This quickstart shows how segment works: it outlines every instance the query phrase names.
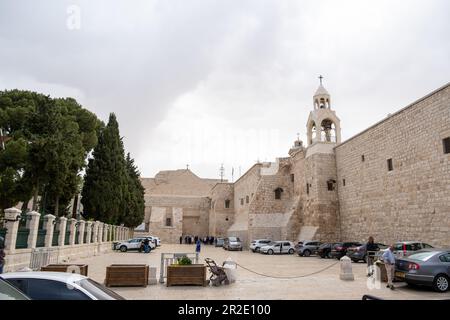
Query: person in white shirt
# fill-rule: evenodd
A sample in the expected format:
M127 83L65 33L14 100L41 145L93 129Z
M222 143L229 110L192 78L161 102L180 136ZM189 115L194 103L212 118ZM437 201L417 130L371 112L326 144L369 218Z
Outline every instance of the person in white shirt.
M396 289L395 288L393 284L394 275L395 271L395 257L393 253L394 247L392 244L382 255L382 259L384 262L387 274L388 282L386 286L392 290Z

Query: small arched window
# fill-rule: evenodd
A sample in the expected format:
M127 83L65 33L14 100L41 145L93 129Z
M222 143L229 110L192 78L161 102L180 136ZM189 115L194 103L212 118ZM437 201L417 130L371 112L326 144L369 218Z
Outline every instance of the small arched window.
M230 208L230 201L231 200L227 199L225 201L225 208L228 208L226 209Z
M331 179L327 181L327 187L328 191L334 191L335 189L335 187L336 181Z
M275 195L275 199L280 200L281 198L281 197L283 190L282 188L278 188L274 190Z

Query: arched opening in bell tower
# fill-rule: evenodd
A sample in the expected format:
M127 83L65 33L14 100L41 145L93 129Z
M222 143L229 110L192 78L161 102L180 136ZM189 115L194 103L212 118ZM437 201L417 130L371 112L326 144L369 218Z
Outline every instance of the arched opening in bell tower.
M329 119L324 119L321 123L320 137L320 141L328 142L332 142L335 143L336 141L336 127L333 121Z

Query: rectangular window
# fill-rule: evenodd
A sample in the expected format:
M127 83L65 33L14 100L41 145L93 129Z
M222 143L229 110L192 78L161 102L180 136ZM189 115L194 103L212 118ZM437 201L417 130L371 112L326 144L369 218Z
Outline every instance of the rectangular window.
M226 199L228 200L225 200L225 208L228 208L226 209L230 208L230 200Z
M166 218L166 226L172 226L171 219L172 218Z
M291 182L294 182L294 174L291 174Z
M365 157L363 154L361 157L361 161L364 162L365 161Z
M392 158L391 158L387 160L388 171L392 171L393 169L393 165Z
M334 187L335 181L333 180L328 180L327 183L327 187L328 191L334 191L335 189L335 185Z
M341 181L343 182L343 186L347 185L346 184L346 180L344 179Z
M448 138L443 139L443 146L444 154L450 154L450 137L446 137Z

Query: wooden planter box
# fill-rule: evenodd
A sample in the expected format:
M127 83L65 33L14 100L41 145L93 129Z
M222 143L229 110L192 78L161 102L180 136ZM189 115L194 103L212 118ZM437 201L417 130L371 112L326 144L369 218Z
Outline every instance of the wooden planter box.
M206 277L206 267L202 264L193 264L191 265L171 265L167 266L167 286L178 285L199 285L204 286L207 284Z
M84 264L51 264L40 268L42 272L43 271L62 272L67 272L67 268L70 266L75 266L79 267L80 274L84 276L88 276L88 265ZM75 272L74 268L71 268L73 274Z
M109 287L112 286L142 286L146 287L148 285L149 271L149 266L144 264L114 264L106 267L106 274L105 285Z

